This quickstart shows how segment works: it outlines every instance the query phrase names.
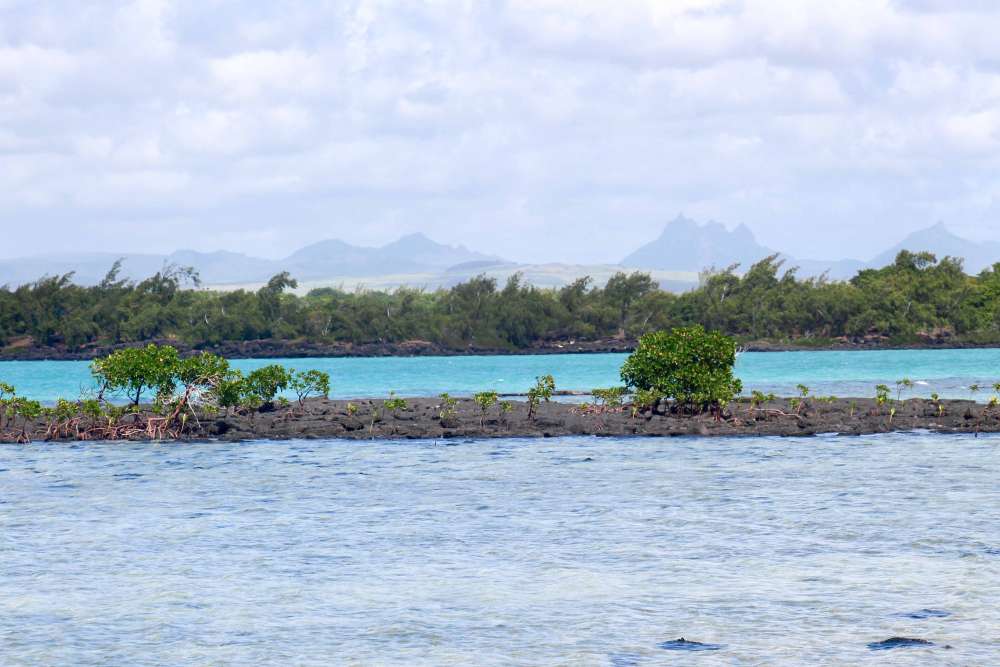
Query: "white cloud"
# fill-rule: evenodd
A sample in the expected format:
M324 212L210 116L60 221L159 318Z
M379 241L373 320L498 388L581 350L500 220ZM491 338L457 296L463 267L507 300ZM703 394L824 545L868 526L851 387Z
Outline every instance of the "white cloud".
M336 69L336 63L323 60L320 56L306 53L297 49L282 51L257 51L240 53L211 61L209 67L214 79L222 88L225 93L240 98L254 98L276 96L296 96L313 94L320 91L329 84Z
M16 249L43 240L74 249L112 239L141 246L232 244L237 249L274 255L317 237L338 236L369 244L418 229L516 258L613 261L678 212L749 224L770 244L801 255L865 254L851 238L863 232L876 250L910 229L942 219L958 228L1000 229L996 201L1000 123L1000 7L974 0L940 3L933 0L619 0L511 0L495 3L448 0L419 4L358 0L342 3L142 0L100 3L0 2L0 224ZM200 232L177 241L171 223Z

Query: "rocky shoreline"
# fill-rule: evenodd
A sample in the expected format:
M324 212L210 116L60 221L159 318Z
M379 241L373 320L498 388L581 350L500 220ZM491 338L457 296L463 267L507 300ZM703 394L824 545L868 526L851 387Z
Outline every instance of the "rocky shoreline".
M119 349L142 346L151 343L172 345L183 357L206 351L231 359L320 358L355 357L405 357L428 356L577 354L596 353L629 353L635 350L637 340L612 338L591 341L568 340L539 342L528 347L515 349L481 346L452 347L421 340L413 340L394 343L361 343L339 342L328 343L304 340L278 340L272 339L225 342L210 346L191 346L175 340L154 340L131 344L95 345L74 349L58 346L42 346L20 343L0 348L0 361L89 360L104 357ZM753 352L818 351L996 348L1000 344L967 342L950 339L928 339L922 342L900 345L878 340L863 339L836 341L828 344L816 345L766 341L750 341L740 345L740 350Z
M22 360L27 361L54 360L91 360L104 357L117 350L129 347L139 347L151 343L174 346L183 357L205 351L230 359L324 358L369 357L462 356L469 355L522 355L545 354L630 352L635 349L636 341L613 339L593 341L569 341L545 343L518 349L477 346L451 347L427 341L415 340L393 343L367 343L266 340L224 342L217 345L193 347L178 341L157 339L134 344L96 345L77 349L49 346L10 346L0 349L0 361Z
M506 414L495 405L483 413L472 399L458 399L450 409L440 398L407 398L405 408L390 409L382 399L339 400L313 399L251 414L216 415L200 414L188 421L182 435L162 439L191 440L234 440L320 438L365 439L543 437L578 435L603 436L804 436L826 433L862 435L898 431L923 430L948 433L1000 432L1000 409L966 400L931 401L917 398L879 407L874 399L807 400L797 411L792 399L779 399L756 406L742 400L727 407L721 419L709 414L675 414L660 409L633 414L630 406L614 407L556 402L542 403L530 419L526 402L512 401ZM31 440L68 441L93 438L84 436L81 424L66 423L65 428L52 431L51 425L37 419L26 427ZM115 439L155 440L148 430L139 426L144 418L154 416L149 412L123 417L123 425L134 419L135 429L122 428ZM16 434L9 430L0 439L13 442Z

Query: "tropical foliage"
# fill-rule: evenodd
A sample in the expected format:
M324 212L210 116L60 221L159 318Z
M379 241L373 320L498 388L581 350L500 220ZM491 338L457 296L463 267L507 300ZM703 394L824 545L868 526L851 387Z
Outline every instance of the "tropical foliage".
M273 409L275 402L288 408L291 404L279 393L289 389L297 396L300 410L309 396L328 395L331 381L327 373L315 369L300 372L275 364L268 365L246 374L230 369L227 359L205 352L183 359L172 346L150 344L144 347L122 349L93 362L91 368L97 384L96 398L87 391L76 401L60 398L51 407L18 395L15 387L0 381L0 440L28 441L32 435L25 430L33 420L45 419L44 437L74 437L78 439L118 439L140 435L151 438L178 437L183 434L189 418L236 410L251 416L261 409ZM145 395L155 399L150 407L140 405ZM127 400L127 406L116 403L115 398ZM405 401L397 400L405 410Z
M203 350L227 342L261 340L369 343L395 343L419 339L455 349L474 347L518 349L550 341L603 339L615 336L634 339L653 331L697 325L745 340L758 339L824 344L841 337L898 343L915 342L928 338L1000 343L1000 262L977 276L965 275L961 260L904 251L886 268L863 270L847 282L800 278L775 257L766 258L741 274L736 267L705 273L699 288L679 295L664 291L645 273L618 274L601 288L585 278L559 289L540 289L524 283L517 274L501 287L494 279L481 276L447 289L430 292L407 288L386 292L321 288L299 297L288 292L296 280L283 272L259 290L220 292L200 289L194 271L170 267L139 283L121 279L117 264L98 286L75 286L71 274L47 278L16 288L0 287L0 346L8 345L7 354L21 347L46 346L75 350L90 345L170 341Z
M174 392L180 362L177 351L174 347L151 344L141 348L128 348L119 350L104 358L94 361L91 366L92 372L100 387L99 396L103 397L106 392L123 394L133 405L138 406L144 393L153 390L158 395L168 395Z
M717 332L706 332L700 325L646 334L640 340L637 348L626 360L621 370L622 381L634 390L655 391L658 395L673 400L678 407L700 409L717 407L731 401L742 389L741 381L733 376L736 347L733 339Z

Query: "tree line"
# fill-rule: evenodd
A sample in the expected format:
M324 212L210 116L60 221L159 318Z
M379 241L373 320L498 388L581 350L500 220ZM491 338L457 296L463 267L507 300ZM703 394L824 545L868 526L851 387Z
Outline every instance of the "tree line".
M168 267L140 282L121 278L117 262L98 285L86 287L73 283L72 274L46 277L25 286L0 288L0 344L47 346L76 350L88 345L174 340L199 349L227 342L259 340L389 343L422 340L459 350L471 347L521 349L537 344L574 339L584 341L618 337L633 340L650 331L696 325L747 340L826 344L837 338L874 338L894 343L916 342L927 336L976 343L1000 342L1000 263L972 277L964 272L961 259L903 250L888 267L863 270L847 281L799 277L775 256L765 258L741 274L736 266L704 272L698 287L681 295L662 290L647 273L617 273L602 287L585 277L559 289L532 287L515 274L502 285L483 275L446 289L430 291L408 288L385 291L316 289L301 297L287 291L298 286L293 277L282 272L258 290L213 291L200 288L197 274L189 268Z

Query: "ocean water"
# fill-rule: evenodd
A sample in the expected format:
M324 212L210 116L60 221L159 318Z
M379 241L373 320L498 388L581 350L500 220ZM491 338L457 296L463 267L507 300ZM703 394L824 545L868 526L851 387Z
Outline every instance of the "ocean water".
M569 354L560 355L238 360L232 362L235 367L247 370L269 363L281 363L301 370L315 368L331 373L333 396L343 398L384 396L391 390L403 396L434 395L447 391L455 395L466 395L489 388L504 392L525 392L537 375L553 374L560 389L586 390L620 384L618 372L626 354ZM792 396L799 382L808 385L814 394L865 397L874 395L874 385L882 382L894 387L897 380L907 377L918 383L908 396L929 396L932 392L948 398L970 398L969 385L980 384L984 390L972 397L985 401L993 384L1000 381L1000 349L970 349L962 350L841 351L745 353L739 356L735 370L748 391L752 389ZM16 385L21 394L46 401L78 396L82 389L92 386L88 362L46 361L14 362L0 362L0 380Z
M374 442L316 441L165 444L100 443L0 445L0 665L675 665L990 665L1000 663L1000 437L892 434L869 437L650 439L576 438L450 442L426 441ZM882 650L877 643L897 635L935 644Z

